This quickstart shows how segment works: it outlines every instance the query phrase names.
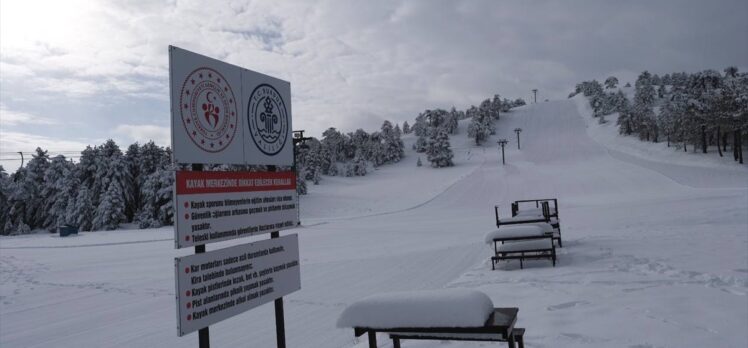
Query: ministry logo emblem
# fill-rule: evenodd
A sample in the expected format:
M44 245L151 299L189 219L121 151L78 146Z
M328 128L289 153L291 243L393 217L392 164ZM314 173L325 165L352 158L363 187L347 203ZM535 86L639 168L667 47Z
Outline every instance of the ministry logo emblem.
M271 156L278 154L283 148L288 137L289 127L288 113L284 102L281 96L275 88L268 84L262 84L255 88L250 97L247 112L248 121L251 137L258 148L266 155Z
M205 151L215 153L224 150L231 142L236 134L237 126L237 111L235 98L231 87L220 73L210 68L203 67L195 70L189 74L183 85L180 96L180 102L181 118L188 135L195 145Z

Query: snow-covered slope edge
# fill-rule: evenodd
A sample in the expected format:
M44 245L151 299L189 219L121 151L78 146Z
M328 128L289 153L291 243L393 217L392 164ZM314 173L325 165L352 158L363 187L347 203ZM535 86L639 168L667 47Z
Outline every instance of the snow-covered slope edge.
M580 94L572 98L580 114L586 123L588 136L607 150L609 154L617 159L639 165L653 170L668 177L681 184L698 188L703 187L748 188L748 166L738 164L727 154L721 158L714 154L705 154L682 151L674 146L668 147L666 142L655 143L639 141L635 136L627 136L619 135L617 123L618 113L606 116L607 123L600 124L593 114L587 98Z

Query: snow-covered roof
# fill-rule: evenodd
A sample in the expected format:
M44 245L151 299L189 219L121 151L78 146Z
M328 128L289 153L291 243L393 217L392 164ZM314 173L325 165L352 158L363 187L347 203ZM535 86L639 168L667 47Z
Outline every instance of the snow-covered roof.
M361 327L382 329L403 327L417 328L428 327L472 327L484 325L494 309L493 303L487 295L479 291L466 289L443 289L439 290L412 291L385 293L373 295L349 305L340 316L337 322L337 327Z

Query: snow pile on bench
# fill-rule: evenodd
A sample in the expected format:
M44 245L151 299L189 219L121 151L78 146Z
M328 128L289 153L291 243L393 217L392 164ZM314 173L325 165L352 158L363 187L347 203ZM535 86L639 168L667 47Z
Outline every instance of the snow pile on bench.
M532 215L522 216L518 215L513 217L502 218L499 220L501 224L522 223L529 222L536 222L544 219L543 215L537 216Z
M542 229L544 233L553 233L555 230L551 224L549 223L544 222L540 222L538 223L530 223L522 226L538 226Z
M464 289L445 289L441 290L412 291L386 293L373 295L352 304L346 308L340 316L337 322L337 327L356 327L377 329L400 328L449 327L479 327L485 324L494 309L493 303L487 295L479 291Z
M539 224L541 223L536 224L531 224L511 226L502 227L486 234L485 239L485 244L493 244L495 239L519 238L524 237L538 237L543 235L548 232L553 232L553 228L547 223ZM548 225L546 227L541 225Z
M539 250L546 250L553 249L553 243L549 239L541 240L532 240L509 242L505 243L498 246L498 253L519 252L525 252Z

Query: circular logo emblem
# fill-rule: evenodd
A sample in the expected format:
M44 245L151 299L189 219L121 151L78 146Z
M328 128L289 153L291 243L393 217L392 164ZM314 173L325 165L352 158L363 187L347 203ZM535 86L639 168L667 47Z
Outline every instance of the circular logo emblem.
M285 104L281 96L273 86L266 84L262 84L255 88L250 97L247 112L248 121L251 137L258 148L265 154L271 156L278 154L283 148L288 137L289 127L288 116Z
M185 128L192 141L200 148L208 152L219 152L225 149L231 142L236 134L237 126L237 111L235 98L231 87L220 73L210 68L203 67L195 70L189 74L182 87L180 98L181 117Z

